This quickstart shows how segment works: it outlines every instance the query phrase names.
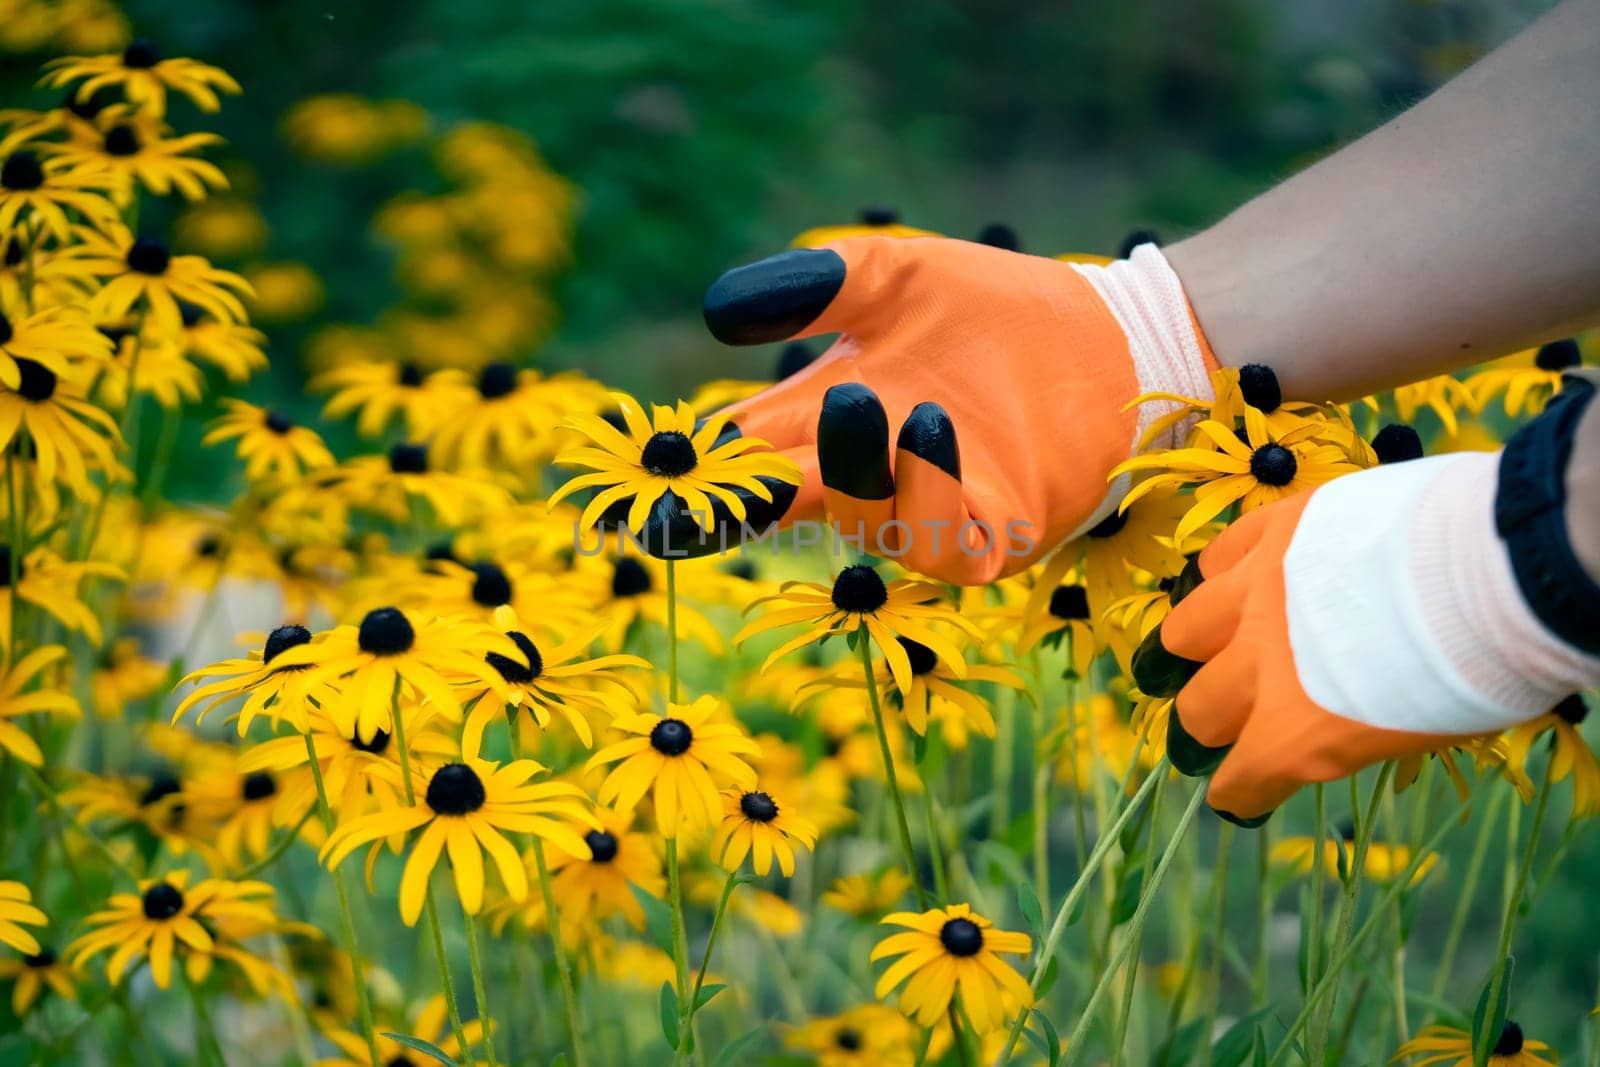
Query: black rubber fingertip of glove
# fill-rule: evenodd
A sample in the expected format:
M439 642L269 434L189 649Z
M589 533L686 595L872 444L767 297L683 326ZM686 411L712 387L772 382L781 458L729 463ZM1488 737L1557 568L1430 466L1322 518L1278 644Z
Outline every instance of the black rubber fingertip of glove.
M924 402L914 407L902 426L897 438L897 447L937 467L957 480L961 477L959 448L953 423L946 411L938 403Z
M1185 776L1196 777L1208 776L1215 771L1232 746L1208 746L1195 739L1183 725L1177 711L1174 707L1169 713L1167 737L1167 755L1173 767Z
M1004 223L995 222L985 225L976 237L975 242L1009 251L1021 251L1021 240L1014 228Z
M830 388L824 396L817 431L817 451L820 477L824 486L859 500L883 500L894 496L894 485L888 453L889 431L886 413L876 394L866 386L855 383L844 383Z
M844 259L829 249L801 249L789 251L726 272L709 287L703 299L703 318L713 336L727 344L744 345L767 343L789 338L814 322L840 291L847 273Z
M1268 821L1274 812L1270 811L1260 815L1247 818L1238 816L1221 809L1212 808L1213 813L1218 817L1240 828L1249 829L1259 828Z
M1159 698L1174 697L1202 666L1200 662L1181 657L1166 648L1161 638L1162 628L1159 624L1141 642L1132 656L1131 672L1137 686L1146 695ZM1174 581L1168 597L1175 608L1204 580L1197 555L1191 555L1183 569Z

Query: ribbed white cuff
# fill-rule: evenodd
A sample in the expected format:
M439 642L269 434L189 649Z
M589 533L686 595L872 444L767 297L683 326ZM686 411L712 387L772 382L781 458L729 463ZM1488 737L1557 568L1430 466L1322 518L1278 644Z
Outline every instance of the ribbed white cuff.
M1180 279L1154 243L1137 246L1126 259L1104 266L1077 264L1072 265L1098 292L1129 339L1130 349L1141 393L1164 392L1206 400L1214 398L1201 344ZM1142 404L1138 410L1138 441L1153 422L1177 409L1177 405L1166 401ZM1189 427L1180 424L1154 444L1160 447L1180 447Z
M1434 641L1469 686L1519 721L1548 710L1562 698L1600 682L1600 661L1565 643L1541 624L1521 596L1505 545L1495 533L1493 517L1499 454L1465 455L1426 488L1417 501L1411 544L1411 561L1418 598Z

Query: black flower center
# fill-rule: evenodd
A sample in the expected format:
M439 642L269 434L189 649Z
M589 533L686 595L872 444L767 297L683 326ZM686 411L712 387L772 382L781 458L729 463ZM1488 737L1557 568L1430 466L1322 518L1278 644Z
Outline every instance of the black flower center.
M242 796L245 801L255 801L265 799L275 795L277 789L275 781L271 774L266 772L256 772L247 776L242 783Z
M385 752L389 744L391 736L387 731L378 728L370 739L363 739L358 732L349 740L353 748L375 755L380 755Z
M1372 439L1372 447L1380 463L1389 463L1406 461L1419 458L1423 455L1423 446L1419 435L1413 427L1403 423L1395 423L1384 425Z
M777 817L779 809L777 804L768 793L761 791L744 792L740 800L740 811L747 819L762 823L769 823Z
M452 543L448 540L429 545L424 554L426 559L433 562L444 561L459 562L454 552Z
M44 183L44 173L37 157L34 152L25 150L12 153L0 167L0 186L13 191L24 192L38 189Z
M474 579L471 591L472 600L480 606L493 608L509 603L512 597L512 583L501 567L491 562L483 562L471 565Z
M3 345L11 340L14 335L13 329L8 319L2 314L0 314L0 345Z
M1121 531L1128 521L1128 511L1114 511L1087 531L1087 536L1094 538L1109 538Z
M693 739L692 729L680 719L664 718L653 726L649 738L653 749L666 756L673 757L681 756L690 749Z
M6 588L11 585L12 573L12 554L10 546L6 544L0 544L0 588ZM19 582L23 576L24 570L20 559L16 562L17 576Z
M478 387L481 396L486 399L495 399L511 393L516 388L516 370L509 363L496 362L488 365L481 371Z
M946 921L942 927L939 935L941 943L950 954L959 957L970 957L979 952L983 947L984 940L982 930L977 924L966 918L955 918Z
M526 684L539 677L543 669L542 655L533 641L521 632L512 631L505 634L524 655L527 661L526 665L506 656L493 652L487 653L484 659L508 682L514 684Z
M160 62L160 53L154 43L147 39L141 38L135 40L128 45L123 54L122 62L125 67L131 69L148 69Z
M141 145L138 137L132 127L126 124L118 124L107 131L104 141L104 147L107 154L120 157L132 156L140 151Z
M1279 487L1289 484L1295 477L1298 467L1294 454L1287 448L1274 442L1260 447L1253 452L1250 462L1250 472L1255 479L1263 485Z
M694 469L698 461L698 456L689 438L681 432L668 431L654 434L645 444L641 453L641 464L647 472L657 476L670 478L683 476Z
M287 434L294 426L293 420L278 411L270 410L265 415L264 424L268 430L279 435Z
M1580 365L1581 359L1581 352L1575 339L1568 338L1551 342L1541 346L1536 355L1535 363L1538 368L1548 371L1559 371Z
M158 774L153 777L139 799L140 806L145 807L153 805L167 797L181 792L181 783L176 777L170 774Z
M164 243L152 239L142 238L135 241L130 247L126 257L127 264L131 270L148 275L157 276L164 274L170 263L170 251Z
M846 1051L858 1051L862 1045L862 1038L860 1032L852 1028L846 1027L837 1031L835 1035L835 1043L837 1047Z
M883 580L873 568L863 565L853 565L840 572L833 585L831 596L833 605L840 611L856 613L872 613L887 603L888 593Z
M440 768L430 779L426 795L426 803L437 815L460 816L476 811L482 807L486 800L486 792L482 781L471 767L463 763L451 763Z
M54 951L47 947L38 953L25 956L23 960L25 965L34 968L46 968L52 966L56 961L57 957Z
M415 640L415 631L408 619L398 608L386 607L369 611L360 624L358 634L358 644L361 650L370 654L382 656L404 654L413 647Z
M312 635L306 627L291 624L278 627L269 634L263 648L263 663L268 664L285 650L309 643Z
M400 365L398 372L397 379L399 385L411 388L419 387L422 383L423 377L421 370L415 363L409 361Z
M388 458L392 473L405 473L418 474L427 472L427 445L403 443L395 445L390 449Z
M909 661L912 672L916 675L924 675L934 670L937 664L937 655L927 646L914 640L898 636L897 640L905 652Z
M384 1063L384 1067L416 1067L415 1061L405 1054L399 1054L392 1057Z
M218 535L209 532L201 537L195 546L196 557L208 559L218 556L222 547L222 542Z
M1260 410L1264 413L1271 413L1279 407L1282 401L1281 388L1274 372L1267 366L1260 364L1247 364L1240 368L1239 383L1242 397L1247 404Z
M611 833L601 830L594 830L586 833L584 839L592 854L592 861L598 863L611 863L618 854L619 844L616 837Z
M184 905L184 895L179 889L165 882L161 882L152 886L143 893L142 904L144 915L151 920L160 921L169 920L180 912Z
M622 558L617 561L612 578L612 593L615 598L623 598L635 596L649 592L652 587L651 575L641 563L631 558Z
M1504 1022L1501 1033L1492 1051L1492 1055L1509 1057L1515 1056L1523 1050L1524 1044L1524 1035L1520 1025L1509 1019Z
M1049 612L1053 617L1064 620L1087 620L1090 616L1086 587L1075 584L1060 585L1052 593L1049 604Z
M1565 698L1551 709L1552 713L1571 725L1576 726L1584 721L1588 713L1588 706L1579 694L1574 693Z
M34 403L40 403L50 399L53 395L58 383L57 375L48 368L33 360L18 356L15 360L20 380L16 391L25 399Z

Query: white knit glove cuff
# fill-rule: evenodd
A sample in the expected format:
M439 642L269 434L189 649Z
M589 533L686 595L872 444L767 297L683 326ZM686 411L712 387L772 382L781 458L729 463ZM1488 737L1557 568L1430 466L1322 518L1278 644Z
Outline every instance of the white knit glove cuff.
M1463 453L1402 462L1338 479L1317 490L1306 507L1283 563L1289 634L1298 677L1309 698L1327 710L1375 727L1435 734L1467 734L1496 731L1543 714L1568 695L1600 683L1600 661L1565 643L1542 625L1523 600L1493 520L1498 454Z
M1108 265L1070 264L1098 293L1127 337L1140 393L1163 392L1209 401L1215 399L1201 343L1182 283L1156 245L1149 243L1137 246L1128 257ZM1179 405L1170 401L1155 401L1139 405L1136 430L1127 454L1134 455L1143 436L1156 420L1178 409ZM1081 535L1115 510L1129 489L1132 476L1125 474L1113 481L1106 501L1072 536ZM1185 420L1171 428L1152 443L1153 447L1174 448L1183 445L1193 421Z

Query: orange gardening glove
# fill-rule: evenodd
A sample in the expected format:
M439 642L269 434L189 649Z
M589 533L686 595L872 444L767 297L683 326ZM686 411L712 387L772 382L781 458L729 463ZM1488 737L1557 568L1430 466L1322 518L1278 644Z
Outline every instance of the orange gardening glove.
M1560 420L1573 421L1573 407L1553 404L1549 413L1510 441L1504 454L1465 453L1401 462L1359 472L1247 514L1199 554L1200 583L1183 597L1160 627L1158 641L1171 654L1202 663L1177 693L1167 748L1175 767L1189 774L1213 773L1207 800L1219 814L1243 825L1256 825L1301 785L1344 777L1373 762L1434 750L1471 735L1493 732L1540 716L1574 693L1600 682L1600 591L1580 567L1565 540L1560 473L1565 453L1549 443ZM1163 688L1153 671L1140 684Z
M1213 360L1192 315L1178 279L1154 244L1108 266L1068 263L952 239L855 237L775 256L726 273L705 294L705 317L712 334L730 344L748 345L838 332L839 338L807 368L730 409L740 432L767 440L799 463L806 478L781 519L786 524L826 513L859 550L897 560L924 574L963 584L983 583L1020 571L1058 544L1110 514L1127 486L1107 484L1110 470L1134 453L1140 434L1168 405L1129 403L1148 390L1207 397Z

